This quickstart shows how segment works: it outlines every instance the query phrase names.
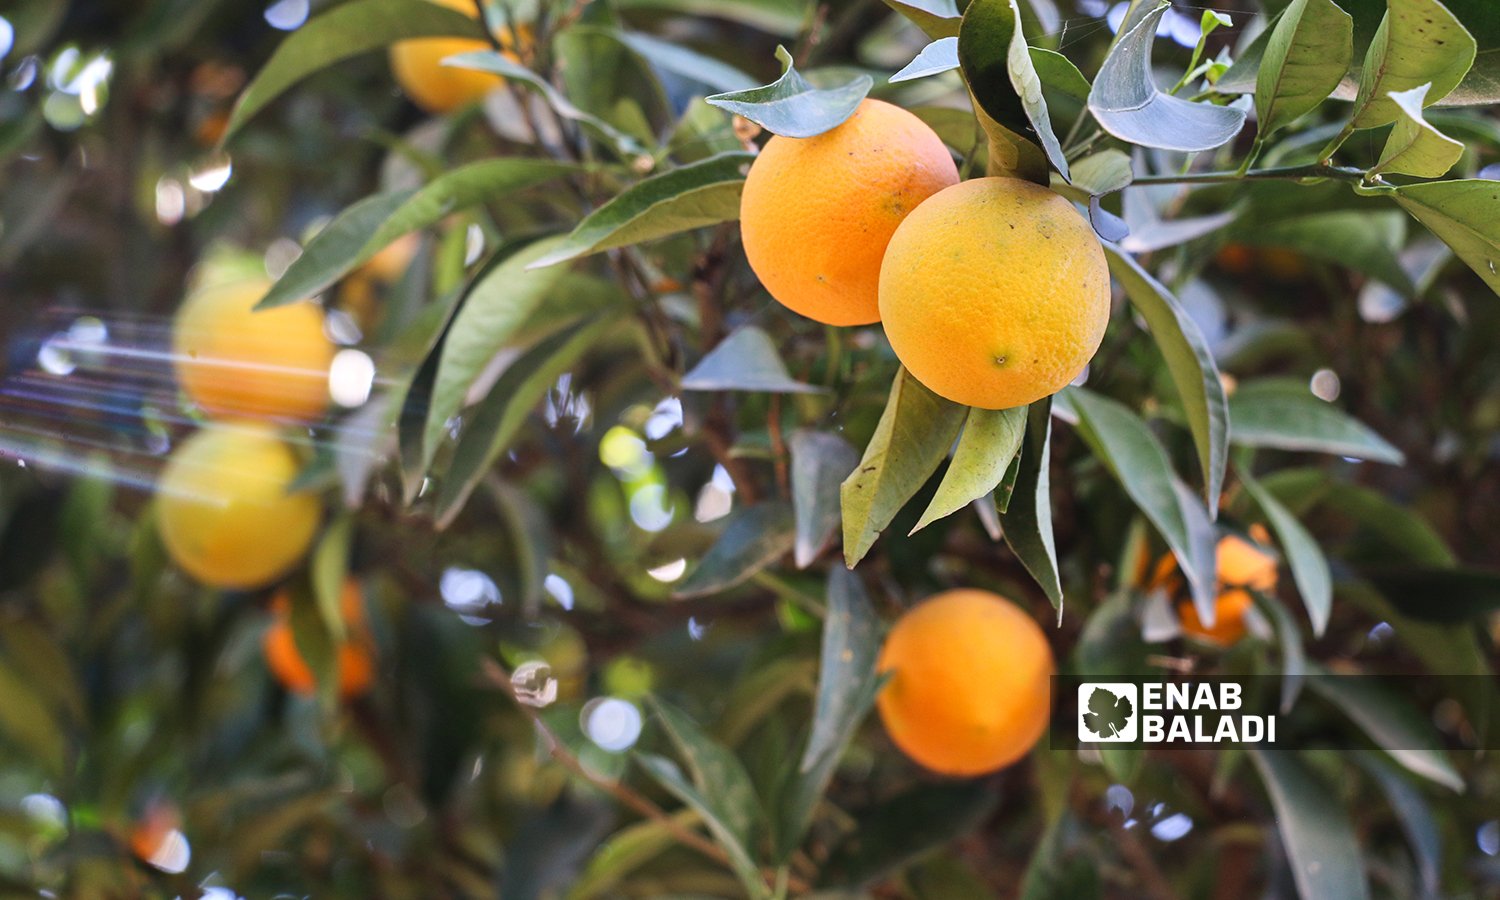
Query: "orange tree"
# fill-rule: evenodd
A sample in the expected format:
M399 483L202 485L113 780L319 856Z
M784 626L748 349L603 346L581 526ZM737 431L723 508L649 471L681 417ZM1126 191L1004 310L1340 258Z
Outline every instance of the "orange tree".
M0 894L61 897L952 898L1495 897L1500 882L1495 690L1500 414L1500 121L1500 22L1487 0L1222 0L1211 9L1144 0L836 0L277 1L267 6L172 0L21 0L0 11L6 83L0 90L0 269L9 365L0 392L0 497ZM1279 716L1277 743L1077 743L1070 693L1077 682L1183 682L1237 680L1251 708ZM209 295L279 312L178 315ZM1100 734L1123 727L1122 707L1088 704ZM227 458L272 460L276 472L238 473Z

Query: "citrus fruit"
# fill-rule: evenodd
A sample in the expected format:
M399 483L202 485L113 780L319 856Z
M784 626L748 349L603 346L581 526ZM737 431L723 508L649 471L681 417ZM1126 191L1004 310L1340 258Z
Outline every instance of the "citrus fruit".
M866 99L849 119L824 134L802 139L773 135L752 164L742 192L740 221L745 252L753 270L772 297L803 316L831 325L858 325L879 321L878 285L881 260L891 236L904 217L930 196L959 180L957 169L947 149L930 127L911 113L882 101Z
M347 638L337 646L337 660L340 696L348 699L364 694L373 682L374 666L368 637L365 630L362 594L357 579L347 578L341 596L341 609L347 629ZM271 605L273 621L263 637L262 647L268 668L278 682L291 693L310 695L316 691L316 677L297 647L291 623L290 597L284 588L273 597Z
M934 195L904 219L892 238L880 270L879 306L884 329L899 360L915 378L933 392L958 403L990 409L1016 408L1055 393L1077 377L1101 343L1110 310L1110 281L1103 249L1089 224L1067 200L1047 189L1020 179L988 177L957 184Z
M877 662L877 671L893 673L877 697L877 708L889 736L906 755L931 770L952 776L974 776L1006 766L1026 754L1045 731L1050 715L1051 678L1055 670L1052 651L1039 625L1020 608L996 594L976 589L955 589L938 594L903 614L887 636Z
M389 59L393 75L405 94L418 106L429 113L442 114L473 103L504 82L503 77L491 73L443 65L441 60L458 54L491 49L491 44L481 39L450 37L407 39L390 46ZM472 18L479 18L473 0L428 0L464 13ZM512 43L509 30L497 29L496 33L503 47Z
M156 511L159 533L172 559L198 581L214 587L246 589L268 584L287 571L306 551L315 534L321 514L319 498L307 493L291 494L287 489L300 469L297 459L269 426L258 424L213 424L199 431L172 452L158 484Z
M1251 591L1268 592L1274 590L1278 581L1277 561L1273 556L1252 543L1234 535L1226 535L1216 546L1217 590L1214 625L1206 628L1191 601L1180 603L1178 609L1184 634L1221 647L1231 646L1246 634L1245 616L1253 604ZM1249 532L1256 541L1266 543L1270 536L1261 525L1254 525ZM1172 558L1169 554L1162 562L1164 566Z
M307 420L319 418L329 403L328 373L335 349L323 332L323 309L313 302L303 301L257 312L252 309L268 292L272 283L266 279L246 279L215 285L191 294L177 313L173 329L173 351L178 381L189 398L213 417L259 417Z

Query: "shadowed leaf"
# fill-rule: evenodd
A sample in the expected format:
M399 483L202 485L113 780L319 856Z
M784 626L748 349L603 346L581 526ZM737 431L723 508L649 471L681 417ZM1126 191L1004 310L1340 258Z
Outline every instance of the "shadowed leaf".
M1397 121L1401 113L1390 93L1410 90L1424 84L1432 85L1422 102L1427 106L1444 98L1461 82L1473 63L1477 52L1476 41L1464 26L1439 0L1388 0L1388 9L1364 57L1352 125L1356 128L1371 128Z
M859 462L859 453L839 435L800 428L788 439L791 462L790 476L795 516L795 562L798 568L805 568L816 558L838 527L840 516L840 486Z
M1243 745L1259 773L1271 799L1282 840L1300 897L1321 900L1368 900L1369 894L1360 850L1353 826L1339 798L1291 752L1272 744L1250 743Z
M734 514L718 539L688 576L673 592L675 598L690 598L722 592L741 583L791 550L795 539L794 515L791 505L781 501L770 501L755 505Z
M706 98L708 103L757 123L774 134L796 138L807 138L821 134L843 123L854 113L873 85L871 76L861 74L841 85L830 88L816 88L795 70L789 54L781 47L776 54L785 66L784 74L772 84L747 90L717 94Z
M827 389L795 380L789 374L770 337L759 327L747 324L726 337L703 357L682 379L681 386L684 390L703 391L739 390L785 393L824 393Z
M1271 32L1258 73L1255 92L1259 134L1265 136L1310 112L1325 100L1339 84L1348 70L1353 56L1353 19L1331 0L1294 0L1280 16Z
M959 510L974 500L989 495L1001 482L1020 448L1026 427L1027 406L1004 410L970 409L951 462L930 504L910 533L916 532L932 522Z

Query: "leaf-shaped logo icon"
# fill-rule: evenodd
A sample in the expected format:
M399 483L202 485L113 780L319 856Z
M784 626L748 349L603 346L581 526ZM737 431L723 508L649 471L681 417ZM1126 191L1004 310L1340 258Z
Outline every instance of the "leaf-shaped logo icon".
M1132 704L1128 697L1116 695L1105 688L1097 687L1091 694L1088 705L1089 712L1082 715L1085 727L1099 737L1111 737L1117 735L1127 726L1134 711Z

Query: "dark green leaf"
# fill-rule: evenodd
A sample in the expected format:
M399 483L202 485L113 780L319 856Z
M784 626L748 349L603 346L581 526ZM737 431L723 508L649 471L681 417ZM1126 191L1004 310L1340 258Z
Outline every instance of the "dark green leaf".
M954 37L946 37L934 41L925 47L912 61L889 79L890 83L895 83L943 73L959 67L958 50L958 39Z
M974 500L990 494L1001 482L1020 448L1026 430L1027 406L1004 410L970 409L951 462L931 502L910 533L914 533L934 521L958 511Z
M67 751L63 734L55 717L35 691L4 662L0 662L0 732L31 758L51 776L61 777L65 774Z
M1361 573L1394 606L1404 614L1416 619L1446 623L1458 623L1485 616L1500 608L1500 575L1487 570L1468 568L1396 568L1385 566L1361 568Z
M964 74L977 106L995 123L1026 140L1035 140L1053 166L1065 179L1069 179L1069 168L1060 143L1053 131L1040 80L1022 32L1020 14L1015 0L971 0L965 11L958 40L958 54ZM992 176L997 160L992 141L990 164Z
M781 359L772 340L766 332L757 326L747 325L736 330L726 337L699 361L682 379L681 386L684 390L703 391L739 390L784 393L824 393L827 389L793 380Z
M529 268L541 268L593 253L657 238L738 218L740 197L748 167L754 157L747 153L732 151L668 171L633 185L593 212L561 243L544 256L529 264Z
M1410 278L1400 264L1397 254L1405 222L1390 213L1371 213L1347 210L1312 214L1261 225L1236 236L1241 240L1254 245L1290 247L1310 257L1323 260L1381 280L1408 298L1414 292Z
M821 134L843 123L854 113L873 85L871 76L861 74L838 86L830 88L816 88L797 72L785 50L779 47L777 54L785 66L784 74L772 84L747 90L717 94L706 98L709 103L757 123L774 134L795 138L807 138Z
M741 843L748 847L752 845L754 830L761 816L753 785L739 758L728 748L714 741L686 714L656 697L651 697L650 701L679 755L686 764L694 784L708 803L711 811Z
M1127 591L1121 591L1111 596L1092 611L1085 624L1074 652L1074 662L1083 681L1128 682L1151 680L1151 673L1145 662L1148 651L1141 638L1141 629L1132 609L1132 595ZM1095 744L1111 777L1128 782L1134 780L1144 754L1144 745L1139 743L1116 743L1103 742Z
M1378 784L1396 815L1417 863L1423 897L1440 897L1440 878L1442 859L1442 848L1438 826L1426 797L1400 773L1376 754L1366 751L1356 753L1354 759Z
M1308 687L1341 710L1377 744L1409 771L1458 792L1464 789L1463 779L1452 766L1442 748L1439 736L1428 720L1422 716L1406 697L1391 690L1369 676L1330 673L1313 666L1308 678Z
M1089 855L1070 845L1069 837L1080 828L1072 815L1066 812L1045 833L1028 863L1020 889L1019 900L1098 900L1102 895L1102 885L1097 864Z
M781 501L768 501L743 509L732 516L719 538L689 575L673 592L674 597L685 598L704 596L725 591L743 582L791 550L795 540L794 514L791 505Z
M1330 613L1332 600L1331 574L1325 556L1313 537L1289 511L1268 491L1248 473L1241 471L1241 482L1265 515L1284 552L1310 619L1315 636L1321 637L1326 627Z
M539 613L544 594L544 583L549 574L554 542L550 520L547 513L528 492L513 484L497 479L488 479L486 486L504 527L505 538L510 546L516 577L520 584L520 604L526 616L535 616Z
M858 815L856 828L831 854L821 873L820 881L823 886L856 886L868 884L903 868L932 850L976 828L995 807L998 797L993 788L981 782L932 783L917 787Z
M1438 178L1446 174L1461 158L1464 152L1464 144L1445 135L1426 121L1423 115L1424 99L1430 87L1425 84L1407 91L1389 93L1390 99L1398 106L1399 116L1376 166L1369 170L1369 174L1394 173L1429 178Z
M618 0L621 8L663 9L724 19L745 24L773 35L795 37L805 25L807 12L804 0Z
M1495 213L1500 196L1500 181L1472 179L1408 185L1397 188L1394 194L1395 201L1451 247L1496 293L1500 293L1500 216Z
M744 845L727 825L714 814L707 798L684 780L680 770L671 760L652 754L637 754L637 760L665 789L698 814L729 857L731 865L752 900L762 900L769 896L759 871Z
M1285 714L1290 713L1305 684L1307 668L1305 649L1298 623L1287 608L1277 598L1253 591L1252 595L1259 609L1270 618L1275 628L1281 655L1281 690L1280 713Z
M799 428L788 441L790 456L790 475L795 517L795 534L794 557L797 568L804 568L814 561L838 527L840 516L840 484L849 476L859 461L859 453L840 435Z
M1388 94L1431 84L1423 103L1430 105L1444 98L1462 81L1475 59L1477 48L1476 41L1460 21L1438 0L1388 0L1388 8L1364 59L1352 123L1354 128L1371 128L1397 121L1400 111Z
M961 23L960 13L954 0L884 0L888 6L900 13L919 27L933 40L958 36Z
M1353 19L1331 0L1294 0L1280 16L1265 47L1255 89L1259 134L1262 138L1295 121L1320 105L1339 84L1348 70L1353 58Z
M314 598L326 631L336 643L344 640L347 632L342 600L348 569L348 560L353 537L353 519L348 515L342 515L334 520L323 532L313 553L310 575Z
M995 895L974 870L952 855L939 854L922 861L909 870L906 878L913 900L994 900Z
M688 49L638 32L627 32L616 29L612 32L624 43L641 56L661 69L692 80L719 91L736 91L750 89L756 86L755 80L740 70L723 62Z
M1051 399L1043 399L1028 406L1026 436L1015 466L1015 477L1011 479L1012 493L1000 517L1001 528L1007 544L1044 592L1060 616L1063 599L1053 533L1050 482Z
M1266 378L1244 382L1229 401L1231 442L1247 446L1273 447L1285 450L1319 452L1398 465L1404 462L1403 454L1373 431L1332 404L1313 395L1306 384L1296 379Z
M1087 79L1072 61L1060 53L1043 48L1030 47L1029 51L1033 66L1042 84L1057 90L1075 99L1081 103L1086 103L1091 87Z
M1214 84L1214 89L1220 93L1233 94L1252 94L1256 92L1258 84L1258 76L1268 45L1282 14L1277 13L1262 32L1256 36Z
M1347 813L1338 797L1290 752L1271 744L1251 743L1244 746L1260 774L1270 796L1284 848L1288 856L1299 895L1306 900L1368 900L1369 895L1360 848Z
M902 368L895 376L886 408L857 468L841 486L845 563L851 568L866 554L884 528L912 495L925 483L946 456L962 424L967 408L935 395Z

